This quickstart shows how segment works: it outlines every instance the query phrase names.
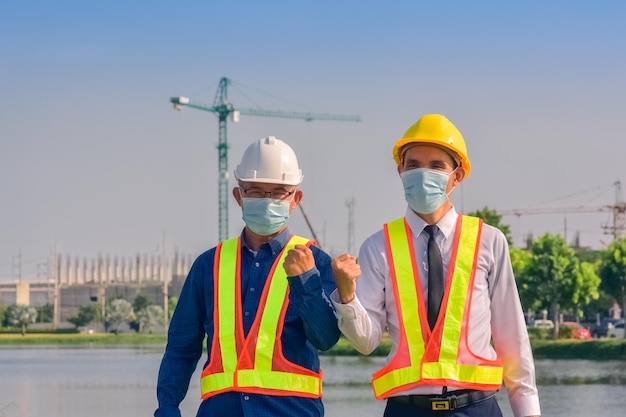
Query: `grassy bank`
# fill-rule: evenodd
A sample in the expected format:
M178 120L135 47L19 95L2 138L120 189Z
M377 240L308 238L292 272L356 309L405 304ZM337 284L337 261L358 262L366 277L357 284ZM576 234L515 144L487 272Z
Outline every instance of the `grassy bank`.
M24 336L17 334L0 334L0 346L18 346L41 345L69 346L92 345L165 345L166 341L166 334L135 334L123 333L118 335L102 333L94 334L80 334L28 333ZM626 340L606 339L583 341L568 339L555 340L557 341L539 340L532 342L533 351L536 359L578 359L601 360L626 360ZM328 351L320 353L323 355L336 356L351 356L360 355L350 345L345 338L341 338L337 344ZM384 356L388 354L391 346L390 339L385 338L371 356Z
M602 339L587 341L582 341L570 339L563 339L554 341L532 341L532 347L535 359L577 359L600 360L626 360L626 340ZM341 338L337 344L330 350L321 354L325 355L344 356L359 355L350 345L346 339ZM378 348L372 354L372 356L382 356L387 355L391 346L391 342L387 339L382 341Z
M71 334L63 333L27 333L26 335L16 334L0 334L0 346L48 345L70 346L91 345L165 345L167 338L165 334L145 334L123 333L117 335L110 333L81 334L75 333Z

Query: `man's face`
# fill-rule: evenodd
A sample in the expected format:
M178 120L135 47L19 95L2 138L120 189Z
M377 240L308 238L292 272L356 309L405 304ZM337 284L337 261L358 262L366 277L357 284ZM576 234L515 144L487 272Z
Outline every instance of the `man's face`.
M270 198L276 200L288 200L294 193L297 187L287 185L267 183L247 182L241 182L239 187L243 198Z
M398 167L398 173L400 173L414 169L423 168L435 170L448 173L455 171L450 177L447 188L448 193L454 186L457 186L461 182L465 174L464 169L459 166L455 169L457 165L451 155L438 147L425 144L417 144L411 146L403 152L402 162Z
M248 182L240 181L238 187L233 188L233 195L240 207L242 207L243 202L243 198L270 198L275 200L290 201L290 212L297 207L302 197L302 192L296 186L290 185L268 183L252 182Z

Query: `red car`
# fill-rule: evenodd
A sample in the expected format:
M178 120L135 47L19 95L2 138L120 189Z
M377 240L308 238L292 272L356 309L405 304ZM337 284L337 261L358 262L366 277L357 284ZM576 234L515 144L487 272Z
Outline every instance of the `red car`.
M561 323L561 326L567 327L571 327L572 329L571 337L577 339L586 340L590 340L592 339L590 331L586 328L576 322L566 322Z

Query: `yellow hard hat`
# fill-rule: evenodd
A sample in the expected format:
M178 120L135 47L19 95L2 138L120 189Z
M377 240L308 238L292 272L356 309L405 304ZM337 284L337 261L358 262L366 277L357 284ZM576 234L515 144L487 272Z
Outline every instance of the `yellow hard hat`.
M437 145L444 148L452 151L457 154L460 159L460 165L465 169L465 177L468 177L471 167L470 162L467 156L467 149L463 137L457 128L445 116L438 114L426 114L407 130L402 138L397 141L393 149L393 158L397 165L401 165L401 148L405 145L411 143L421 143Z

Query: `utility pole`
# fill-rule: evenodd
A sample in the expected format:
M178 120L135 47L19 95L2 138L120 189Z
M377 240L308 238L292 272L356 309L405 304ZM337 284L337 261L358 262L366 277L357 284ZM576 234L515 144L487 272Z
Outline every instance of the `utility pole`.
M355 233L354 226L354 208L356 204L356 201L354 197L349 197L345 203L348 208L348 253L354 255L355 251L355 240L354 231Z
M160 258L160 278L163 284L163 301L164 305L163 309L164 313L164 325L166 331L168 327L169 311L168 305L169 293L169 276L167 268L166 252L165 247L166 242L165 233L163 233L163 237L161 247Z
M12 261L13 259L12 267L13 265L13 275L15 280L19 282L23 281L22 280L22 258L21 247L18 251L18 255L13 256Z
M54 289L53 312L53 328L59 328L60 324L60 274L61 264L60 260L60 256L57 252L56 242L53 251L53 269Z
M621 239L626 236L626 202L624 202L621 185L621 181L617 180L614 184L615 188L615 204L611 207L613 216L611 225L604 226L605 232L607 234L612 235L614 240Z

